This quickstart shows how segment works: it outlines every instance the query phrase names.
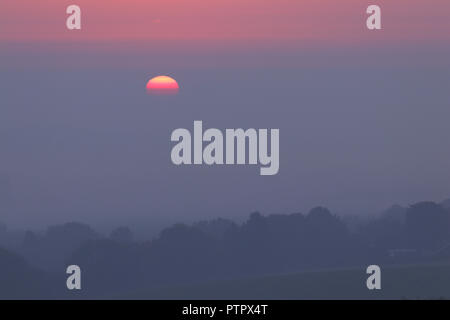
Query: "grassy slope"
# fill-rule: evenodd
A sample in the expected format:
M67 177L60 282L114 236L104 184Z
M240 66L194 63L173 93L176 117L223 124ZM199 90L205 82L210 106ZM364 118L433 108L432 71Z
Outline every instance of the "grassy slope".
M127 297L135 299L276 299L435 299L450 298L450 264L440 265L404 266L394 267L382 267L382 274L381 279L382 289L369 291L366 286L367 276L364 269L306 272L292 275L274 276L191 286L169 288L165 288Z

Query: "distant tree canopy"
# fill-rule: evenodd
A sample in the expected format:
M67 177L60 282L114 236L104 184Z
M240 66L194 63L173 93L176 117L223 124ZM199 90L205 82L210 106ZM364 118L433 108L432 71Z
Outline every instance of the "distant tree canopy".
M6 224L0 222L0 234L3 234L7 232L7 228Z
M450 213L442 206L433 202L421 202L410 206L406 213L406 228L409 240L413 247L420 249L436 249L447 244L450 239Z
M26 270L27 274L34 276L38 273L30 266L36 266L47 272L60 272L69 264L78 264L84 271L83 276L89 287L84 289L84 294L93 296L104 294L110 290L128 291L143 288L187 284L203 281L292 272L321 268L348 267L373 263L412 262L423 261L424 257L448 259L445 255L450 241L450 209L433 202L421 202L407 207L393 206L381 215L373 218L352 229L338 216L333 214L325 207L312 208L307 214L300 213L263 215L258 212L251 213L244 223L238 224L226 219L217 219L190 224L176 224L163 230L159 236L150 241L140 242L134 239L132 231L127 227L115 228L107 238L99 234L86 224L70 223L50 227L43 233L29 231L22 236L23 242L18 251L25 259L6 251L0 251L0 266L9 266L12 277L18 277L14 270ZM417 255L401 260L393 260L392 252L413 252ZM13 279L9 284L20 283Z
M62 225L51 226L42 234L38 234L30 231L26 233L22 245L19 252L30 261L40 268L51 270L57 269L64 265L65 259L85 242L101 238L101 236L88 225L74 222L70 222Z
M118 242L127 243L132 242L134 237L133 238L133 234L131 231L128 227L120 227L113 230L110 235L110 239L111 239Z

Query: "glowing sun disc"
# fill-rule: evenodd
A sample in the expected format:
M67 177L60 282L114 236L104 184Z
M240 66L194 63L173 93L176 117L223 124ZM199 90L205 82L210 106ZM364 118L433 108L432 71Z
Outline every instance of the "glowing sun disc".
M146 86L147 93L151 94L166 95L170 95L177 94L179 90L179 86L176 80L168 76L158 76L149 80Z

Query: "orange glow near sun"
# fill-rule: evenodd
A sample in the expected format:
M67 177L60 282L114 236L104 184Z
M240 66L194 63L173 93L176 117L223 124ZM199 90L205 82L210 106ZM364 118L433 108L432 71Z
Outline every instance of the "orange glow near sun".
M158 76L149 80L146 87L148 93L153 94L163 94L170 95L178 93L179 89L179 86L176 80L168 76Z

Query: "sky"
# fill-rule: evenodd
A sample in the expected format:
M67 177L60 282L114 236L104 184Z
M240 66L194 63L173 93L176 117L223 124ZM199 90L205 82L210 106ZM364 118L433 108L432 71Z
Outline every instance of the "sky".
M368 31L365 26L367 1L329 1L182 0L76 1L82 11L82 30L69 31L65 28L66 8L72 1L47 0L43 1L4 0L0 9L0 201L0 220L18 226L43 225L77 220L101 224L191 220L221 216L239 219L256 210L266 214L305 211L316 205L324 205L339 213L366 214L376 212L396 203L406 205L422 200L443 200L450 197L450 150L446 146L449 135L450 5L449 1L375 1L382 8L382 30ZM170 133L177 128L192 128L194 120L201 120L207 128L280 128L280 173L270 177L259 176L259 166L174 167L170 160ZM145 85L149 79L160 74L171 75L180 85L180 94L170 97L153 97L146 94Z
M448 20L449 2L444 0L434 0L431 4L425 1L415 0L388 1L380 0L374 2L359 0L336 1L330 0L319 1L307 0L216 0L212 2L208 0L155 0L151 1L139 0L99 0L95 1L81 0L76 1L42 0L37 4L31 0L3 0L0 16L1 26L1 38L8 40L49 40L60 41L70 39L97 41L138 39L145 40L184 40L203 39L205 44L230 40L235 43L251 38L269 41L287 41L298 40L325 41L329 43L361 41L367 37L367 31L361 25L365 20L364 10L372 3L383 7L384 27L390 31L382 33L385 40L394 41L400 38L407 41L449 39L448 30L450 24ZM74 33L64 28L66 6L76 4L82 8L83 22L82 32Z

